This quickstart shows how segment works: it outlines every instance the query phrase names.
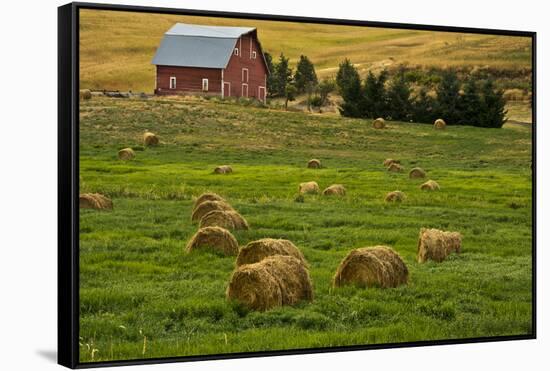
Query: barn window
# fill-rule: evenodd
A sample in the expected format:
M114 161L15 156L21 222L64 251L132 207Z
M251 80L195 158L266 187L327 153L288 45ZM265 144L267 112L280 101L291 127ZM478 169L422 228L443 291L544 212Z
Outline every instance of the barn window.
M257 54L256 51L252 51L252 59L256 59Z
M176 89L176 77L172 76L171 78L170 76L170 80L169 85L170 89Z
M249 77L248 71L249 72L247 68L243 68L242 71L242 82L248 83Z
M202 90L206 92L207 90L208 92L208 80L207 78L203 78L202 81Z
M239 55L239 48L235 48L234 51L234 55Z

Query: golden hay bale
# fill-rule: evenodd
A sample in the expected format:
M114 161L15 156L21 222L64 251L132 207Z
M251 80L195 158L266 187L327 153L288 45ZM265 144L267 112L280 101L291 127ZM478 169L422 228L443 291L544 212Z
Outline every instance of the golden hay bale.
M202 203L206 201L221 201L225 202L225 199L217 194L208 192L202 194L196 199L194 204L193 211Z
M335 275L333 279L333 285L336 287L352 284L362 287L370 287L393 288L408 282L408 269L400 256L391 247L381 246L353 249L342 261L338 267Z
M250 242L245 246L240 249L236 261L237 266L248 264L256 263L269 256L277 255L292 256L296 258L305 264L305 260L303 255L299 249L289 240L279 239L266 238Z
M225 211L234 210L231 206L224 201L205 201L201 203L193 210L191 218L192 221L198 221L205 215L209 212L215 210L220 210Z
M299 193L302 194L318 194L319 192L319 187L316 181L311 181L309 182L300 183L299 188Z
M308 161L307 166L308 168L312 168L316 169L321 168L321 161L317 159L310 159L312 160Z
M326 196L331 195L343 196L346 194L346 190L344 186L341 184L333 184L326 188L322 193L322 194Z
M92 98L92 94L90 90L88 89L83 89L79 91L79 99L84 100L88 100Z
M404 193L400 191L396 190L396 191L389 192L385 197L385 201L388 202L399 202L403 201L406 197Z
M275 255L268 257L257 263L243 265L236 268L231 277L226 293L227 299L237 301L250 309L262 311L285 305L293 305L303 300L313 301L313 290L311 280L307 268L300 260L290 256Z
M442 119L436 119L434 123L434 128L439 129L445 129L446 125L446 122Z
M399 172L403 171L403 167L400 164L396 163L392 163L388 166L387 170L391 172Z
M118 158L121 160L130 160L134 158L135 157L135 153L132 148L123 148L125 149L121 149L118 153Z
M435 181L431 180L426 181L428 182L423 183L420 187L421 190L427 190L432 191L439 190L440 188L439 184Z
M425 178L426 176L426 172L421 168L416 167L416 168L411 169L411 170L409 173L409 177L410 179L419 178Z
M159 144L159 140L157 136L154 134L150 132L146 132L143 136L144 144L147 146L155 146Z
M435 229L427 229L423 228L420 230L417 253L417 261L420 263L427 261L429 259L438 262L442 261L453 252L460 253L461 248L462 236L459 232L448 232Z
M385 128L385 120L382 118L378 118L373 121L373 128L377 129L381 129Z
M245 218L236 211L234 210L229 210L225 212L232 218L232 219L236 230L247 230L249 229L249 225Z
M218 227L206 227L198 230L188 243L185 251L190 252L197 249L206 248L211 248L220 251L226 255L237 255L239 251L239 246L237 241L233 235L226 229Z
M215 168L214 171L215 174L228 174L233 172L231 166L227 165L223 165Z
M393 164L400 164L400 160L397 160L389 158L389 159L384 160L383 165L383 166L388 167L392 165Z
M87 208L101 210L112 209L113 205L112 200L103 195L96 193L88 193L84 194L80 194L79 199L79 208Z
M202 228L210 226L215 226L230 230L235 229L235 225L232 218L226 211L220 210L213 210L206 214L200 219L199 228Z

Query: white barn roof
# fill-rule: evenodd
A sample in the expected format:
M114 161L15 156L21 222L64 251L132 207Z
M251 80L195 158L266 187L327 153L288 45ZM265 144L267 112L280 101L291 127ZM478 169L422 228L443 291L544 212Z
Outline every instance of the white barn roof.
M189 24L177 23L166 32L160 45L153 59L152 64L159 65L189 67L216 68L225 68L232 54L237 41L242 35L253 32L256 28L238 27L206 26Z

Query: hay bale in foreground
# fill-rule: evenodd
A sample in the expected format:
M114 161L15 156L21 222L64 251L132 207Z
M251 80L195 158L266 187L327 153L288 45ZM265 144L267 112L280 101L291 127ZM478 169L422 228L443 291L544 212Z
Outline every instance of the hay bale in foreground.
M446 122L442 119L436 119L434 123L434 128L437 129L445 129L446 125Z
M154 134L150 132L146 132L145 134L144 132L143 138L144 144L147 146L155 146L159 144L159 140L157 136Z
M193 211L202 203L206 201L221 201L225 202L225 199L217 194L209 192L201 194L197 199L196 199L193 207Z
M382 118L378 118L373 121L373 128L377 129L381 129L385 128L385 120Z
M305 264L305 258L299 249L289 240L281 239L264 238L262 239L250 242L245 246L240 249L236 261L236 265L239 266L246 264L250 264L258 262L269 256L279 255L292 256L296 258Z
M235 300L252 310L264 311L273 308L286 305L293 305L303 300L313 301L313 290L309 273L305 265L299 260L291 256L276 255L266 258L259 262L240 266L233 272L226 293L227 300Z
M325 189L322 193L323 195L327 196L331 195L344 196L346 193L345 187L341 184L333 184Z
M79 199L79 207L84 208L102 210L109 210L113 208L112 200L101 194L97 193L86 193L84 194L80 194Z
M389 158L385 160L384 159L383 165L384 167L388 167L392 165L393 164L400 164L400 160L397 160Z
M430 260L438 262L445 260L447 256L454 252L459 253L461 249L462 235L458 232L448 232L435 229L427 229L423 228L420 230L417 253L417 261L420 263Z
M133 159L135 157L135 153L132 148L125 148L118 151L118 157L120 160L124 160L124 161Z
M391 247L382 246L353 249L342 261L339 266L333 279L333 285L336 287L353 284L362 287L369 287L392 288L408 283L408 269L400 256Z
M226 229L218 227L206 227L198 230L188 243L186 247L187 252L203 248L211 248L221 252L226 255L237 255L239 251L239 246L237 241L233 235Z
M88 100L92 98L92 95L91 90L87 89L81 89L79 92L79 99L84 100Z
M232 168L228 165L222 165L215 168L214 171L215 174L228 174L233 172Z
M410 179L421 178L425 178L426 176L426 172L421 168L417 167L412 169L411 170L409 173L409 177Z
M388 202L399 202L403 201L406 197L404 193L400 191L396 190L396 191L389 192L385 197L385 201Z
M403 167L400 164L396 163L392 163L388 166L387 170L391 172L399 172L403 171Z
M309 182L300 183L299 188L299 193L302 194L318 194L319 192L319 187L316 181L311 181Z
M317 159L310 159L312 160L308 161L307 166L308 168L312 168L316 169L321 168L321 161Z
M428 182L423 183L420 187L421 190L425 190L432 191L439 190L440 188L439 184L435 181L431 180L426 181Z
M229 211L234 209L224 201L205 201L201 203L193 210L191 218L192 221L198 221L205 215L209 212L215 210Z

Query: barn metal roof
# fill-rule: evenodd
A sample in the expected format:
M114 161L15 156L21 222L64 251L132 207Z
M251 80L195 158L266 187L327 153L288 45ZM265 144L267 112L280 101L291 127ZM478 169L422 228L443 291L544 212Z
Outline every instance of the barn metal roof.
M256 28L236 27L208 26L177 23L166 32L153 60L152 63L158 65L211 68L224 68L226 67L233 52L236 42L241 35L254 31Z

